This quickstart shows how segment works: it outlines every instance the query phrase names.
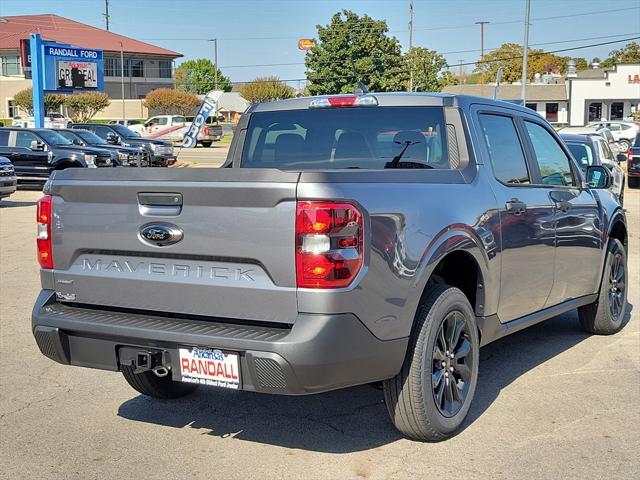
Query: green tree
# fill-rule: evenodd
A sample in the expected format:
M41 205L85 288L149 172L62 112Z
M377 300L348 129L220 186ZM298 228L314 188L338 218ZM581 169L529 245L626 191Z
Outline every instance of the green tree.
M320 94L349 93L353 92L361 80L370 90L379 92L405 90L408 76L407 66L401 53L401 47L397 39L387 35L388 29L386 22L381 20L375 20L367 15L359 16L351 11L343 10L334 14L328 26L317 25L318 35L315 46L308 51L305 58L307 80L310 80L309 92L314 95Z
M13 100L14 105L18 106L22 110L26 111L29 115L33 115L33 96L32 89L28 88L20 91L15 94ZM57 111L65 102L66 96L58 94L45 94L44 99L45 112Z
M265 102L282 99L290 98L294 96L294 89L284 83L275 75L270 77L259 77L252 81L241 86L239 90L242 96L251 103Z
M170 114L175 114L188 115L196 108L200 105L201 101L195 94L168 88L162 88L153 90L146 95L144 103L146 108L156 113L165 115Z
M475 73L480 73L481 83L494 82L499 67L503 67L503 74L502 81L507 83L521 80L522 74L523 52L523 46L515 43L507 43L502 45L497 49L486 54L476 65ZM527 73L527 79L532 80L535 74L553 73L560 74L566 73L567 64L571 57L564 57L553 54L540 49L529 49ZM586 60L582 58L574 58L578 70L586 68Z
M110 102L108 95L101 92L84 92L68 96L65 101L65 105L71 110L72 121L80 123L85 122L91 119L95 114L109 106Z
M210 60L202 58L195 60L191 60L184 62L177 67L175 74L176 88L183 91L196 94L206 94L215 88L215 76L216 68ZM232 87L230 79L222 74L218 67L218 72L217 81L218 89L227 92L231 91Z
M413 73L413 90L424 92L440 92L446 85L456 84L456 79L447 67L446 59L435 51L421 47L414 47L407 53L406 58L409 68Z
M602 66L608 68L612 67L616 64L621 63L640 63L640 44L636 42L630 42L620 49L611 51L608 58L602 63Z

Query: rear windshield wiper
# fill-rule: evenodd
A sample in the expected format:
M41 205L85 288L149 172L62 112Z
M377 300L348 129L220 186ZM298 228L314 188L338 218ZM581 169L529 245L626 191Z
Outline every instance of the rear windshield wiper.
M418 141L412 141L408 140L404 142L395 141L394 143L401 145L404 143L404 146L400 152L396 155L395 155L391 161L386 163L384 168L397 168L400 161L408 148L413 145L420 143L422 143Z

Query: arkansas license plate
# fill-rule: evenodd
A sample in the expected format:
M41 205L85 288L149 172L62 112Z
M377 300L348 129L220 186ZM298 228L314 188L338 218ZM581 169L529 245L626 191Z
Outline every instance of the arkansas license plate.
M239 389L240 383L240 375L238 354L232 353L228 353L215 349L191 348L193 349L179 348L181 382L202 384L234 389Z

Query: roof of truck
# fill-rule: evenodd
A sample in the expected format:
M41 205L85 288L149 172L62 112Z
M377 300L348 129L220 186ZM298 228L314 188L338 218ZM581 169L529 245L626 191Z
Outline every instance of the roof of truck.
M463 108L475 104L492 105L498 107L514 109L529 113L533 112L515 103L473 96L443 93L399 92L387 92L381 93L371 92L366 94L376 98L379 106L450 106ZM353 96L353 94L340 94L336 95L328 95L293 98L264 103L253 104L247 112L281 111L285 110L308 109L312 100L335 97L346 97Z

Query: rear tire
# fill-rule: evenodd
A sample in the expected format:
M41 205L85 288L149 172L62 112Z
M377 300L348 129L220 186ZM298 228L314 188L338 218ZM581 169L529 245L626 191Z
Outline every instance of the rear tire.
M204 148L208 148L211 147L212 143L212 141L205 141L201 142L201 144Z
M418 310L406 357L400 373L383 383L385 402L392 421L398 430L411 439L426 441L439 441L448 438L458 430L468 413L476 389L479 358L479 338L473 310L467 298L459 289L440 284L434 284L428 288Z
M147 396L160 399L170 399L183 397L192 393L196 390L199 385L172 381L170 375L163 377L159 377L150 371L143 372L138 374L134 373L134 367L130 366L121 366L122 374L131 387L140 393Z
M640 188L640 177L628 177L628 184L629 188L634 189Z
M622 153L626 153L630 148L631 147L631 143L629 140L623 139L618 142L622 150Z
M588 332L593 334L606 335L617 333L622 327L626 312L628 275L626 252L622 244L618 239L610 238L603 270L600 290L596 302L579 308L578 314L581 325Z

